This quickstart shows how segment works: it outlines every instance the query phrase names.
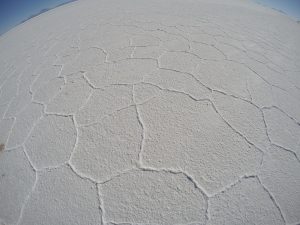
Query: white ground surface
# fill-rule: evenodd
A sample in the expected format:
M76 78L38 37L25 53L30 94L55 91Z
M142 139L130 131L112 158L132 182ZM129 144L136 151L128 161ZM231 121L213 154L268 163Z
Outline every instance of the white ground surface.
M229 1L175 0L171 1L145 0L113 0L109 1L79 1L47 12L17 27L0 38L0 143L2 147L0 154L0 220L2 224L39 225L150 224L173 225L177 224L238 225L248 224L263 225L300 224L300 26L282 14L247 1L235 0Z

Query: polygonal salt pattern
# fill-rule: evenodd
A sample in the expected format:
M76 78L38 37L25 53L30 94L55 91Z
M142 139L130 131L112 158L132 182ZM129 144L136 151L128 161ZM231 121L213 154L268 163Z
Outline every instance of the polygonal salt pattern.
M31 103L19 114L15 121L10 134L7 145L8 148L13 148L22 145L25 141L37 120L42 116L43 107L39 104Z
M182 94L164 93L159 96L138 107L143 125L145 130L142 157L143 163L147 166L164 169L163 168L183 170L192 175L203 187L207 193L213 194L219 191L229 183L246 173L253 173L258 168L262 155L260 151L248 143L237 133L226 124L213 108L211 103L204 101L197 102Z
M217 195L213 197L209 200L209 225L228 224L232 225L245 224L259 224L257 225L272 224L281 225L285 224L280 212L275 203L270 197L270 193L262 186L257 178L251 178L243 179L228 190L226 190Z
M295 121L290 118L284 113L278 109L273 107L274 108L270 108L263 110L264 115L269 136L272 143L292 151L299 157L300 153L300 143L299 139L300 133L300 126Z
M300 200L300 191L298 187L300 186L300 175L298 171L300 170L300 166L299 162L294 155L275 146L272 146L269 154L267 154L264 160L262 168L259 174L261 181L270 192L280 207L284 216L286 219L287 223L294 224L299 223L300 219Z
M26 201L27 196L30 194L36 178L35 173L32 168L21 146L20 148L14 150L2 152L0 152L0 216L4 223L5 224L16 224L18 221L18 219L21 215L22 208Z
M300 223L299 210L300 89L299 76L300 66L299 25L282 14L248 1L229 0L225 2L217 0L205 1L156 1L96 1L77 1L42 14L19 25L0 37L0 225L66 224L139 225L201 225L233 224L280 225L295 225Z
M96 185L86 180L79 178L69 167L65 166L58 169L48 170L38 173L38 180L36 186L27 203L23 213L23 216L20 221L20 224L24 225L35 224L79 224L101 224L101 214L99 210L99 202L97 198L98 195Z
M155 171L133 171L123 174L100 186L100 190L103 200L103 205L105 209L104 217L106 221L113 221L118 223L125 222L132 224L160 224L165 225L170 224L189 224L193 222L197 222L197 224L206 224L205 211L207 206L206 200L201 190L197 189L191 181L184 174L176 174L164 171L159 172ZM113 201L117 198L118 202Z
M103 181L107 180L111 177L116 175L135 166L140 150L140 146L142 135L142 129L138 121L135 108L132 105L131 107L118 111L104 118L97 123L82 127L79 128L78 142L71 159L71 162L78 171L86 176L99 181Z
M63 163L69 159L75 145L77 136L77 132L72 118L71 117L52 115L46 115L39 120L27 139L25 145L28 153L35 167L41 169L41 168L57 166Z

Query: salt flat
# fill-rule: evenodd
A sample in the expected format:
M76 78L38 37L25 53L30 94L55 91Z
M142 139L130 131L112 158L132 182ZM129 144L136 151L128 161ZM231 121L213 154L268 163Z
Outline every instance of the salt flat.
M0 37L0 224L39 225L92 225L96 224L115 225L198 225L202 224L213 225L223 224L234 225L252 224L259 225L300 224L300 26L283 14L248 1L236 0L146 0L100 0L96 1L77 1L42 14L22 24Z

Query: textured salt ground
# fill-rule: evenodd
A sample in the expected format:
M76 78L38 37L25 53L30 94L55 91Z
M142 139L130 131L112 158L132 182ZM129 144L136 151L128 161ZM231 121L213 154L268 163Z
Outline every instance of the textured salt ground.
M300 26L282 14L247 1L193 0L151 1L116 0L100 1L78 1L50 11L24 23L0 37L0 224L6 225L17 224L21 225L62 224L145 225L254 224L259 225L288 224L295 225L300 223L300 46Z

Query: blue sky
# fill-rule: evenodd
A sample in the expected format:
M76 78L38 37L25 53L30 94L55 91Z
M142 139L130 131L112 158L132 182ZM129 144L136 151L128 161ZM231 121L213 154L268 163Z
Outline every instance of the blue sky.
M296 20L300 21L300 0L254 0L266 6L280 10L284 12L291 17L292 17Z
M31 15L40 12L40 10L47 8L52 8L62 3L67 2L71 0L0 0L0 34L21 22L23 20L27 18ZM296 20L300 20L300 0L253 0L263 4L267 6L272 7L285 12L290 16L295 18Z
M21 22L23 20L27 18L31 15L38 13L41 10L47 8L52 8L62 3L70 1L68 0L0 0L0 34Z

